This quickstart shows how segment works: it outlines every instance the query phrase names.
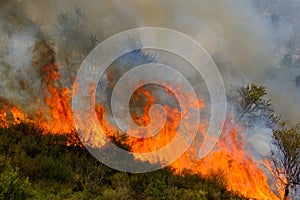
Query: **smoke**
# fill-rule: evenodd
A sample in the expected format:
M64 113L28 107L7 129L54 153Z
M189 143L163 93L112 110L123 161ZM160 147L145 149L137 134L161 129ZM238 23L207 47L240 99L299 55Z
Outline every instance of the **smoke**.
M72 81L81 62L92 47L107 37L125 30L136 27L149 26L165 27L177 30L189 35L205 47L217 64L221 71L227 88L233 88L240 87L248 83L253 82L267 86L268 92L278 112L291 121L296 121L300 118L299 113L299 91L294 82L296 74L300 74L298 69L290 69L280 64L287 51L285 46L292 32L293 25L285 18L279 18L276 22L272 21L271 13L264 15L257 10L272 12L268 7L272 7L272 3L260 3L255 1L256 7L249 1L214 0L164 1L155 0L150 2L144 0L140 1L128 0L101 1L91 0L87 2L78 0L50 1L31 0L27 1L9 1L5 0L0 3L1 15L1 34L0 38L1 52L1 96L16 104L22 104L22 102L33 102L40 90L39 75L32 65L33 49L34 44L46 35L47 41L55 47L58 61L63 64L60 68L62 74L65 79L69 79L68 86ZM89 37L94 34L98 39L90 43ZM78 12L78 8L83 12Z
M100 36L100 40L117 33L131 28L145 26L156 26L170 28L180 31L189 35L203 45L212 56L222 71L226 86L231 86L239 87L243 84L253 82L267 86L268 91L273 101L278 112L291 121L296 121L300 118L299 113L299 109L295 108L298 103L299 92L294 83L295 76L293 73L289 74L278 71L278 67L286 68L280 64L287 51L285 46L292 32L292 24L284 18L279 18L276 22L272 21L271 13L267 15L263 15L258 11L259 9L265 12L269 11L267 6L272 7L272 2L266 4L264 0L260 5L257 1L255 8L250 1L208 0L199 1L193 0L181 2L175 1L136 1L130 0L122 1L118 0L110 1L99 1L93 0L86 2L77 0L73 1L68 0L60 1L47 1L31 0L22 2L21 3L34 21L41 23L41 27L47 32L51 33L53 27L55 16L62 11L69 13L73 12L74 8L78 8L82 9L86 16L86 24L83 28ZM288 106L286 106L286 102L289 102ZM283 80L285 84L281 84Z
M38 26L28 17L26 12L15 2L9 1L0 1L0 13L1 18L0 23L0 75L0 97L11 103L26 109L28 111L35 111L41 102L40 91L40 77L38 73L38 69L32 65L34 58L34 46L37 39L44 36Z

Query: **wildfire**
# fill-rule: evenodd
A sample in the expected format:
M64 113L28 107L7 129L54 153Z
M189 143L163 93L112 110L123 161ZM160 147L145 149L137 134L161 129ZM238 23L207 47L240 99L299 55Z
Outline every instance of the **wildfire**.
M271 190L269 186L267 178L262 170L253 159L249 153L244 150L244 146L243 141L238 140L238 136L243 136L239 134L237 128L232 128L226 132L224 132L217 145L217 150L213 151L210 155L197 162L197 165L192 168L195 173L199 173L205 176L209 176L212 172L217 174L219 169L222 172L226 180L227 186L230 190L235 191L247 197L250 197L256 199L279 199Z
M51 114L51 119L47 123L43 123L43 128L53 133L69 133L74 130L72 109L70 105L71 95L71 90L66 87L57 87L58 82L60 79L60 75L58 71L58 67L54 64L51 64L46 66L42 69L46 75L45 82L46 82L46 86L44 90L44 98L45 102L48 106Z
M9 105L8 104L4 104L3 103L2 108L0 111L0 127L4 127L6 128L10 126L11 125L15 124L19 124L24 121L28 119L26 114L23 113L18 107Z
M187 169L193 173L200 174L205 177L209 177L213 174L222 173L227 184L228 189L241 194L252 199L280 199L272 191L268 183L268 180L264 172L258 165L251 156L244 148L244 140L242 132L242 129L235 126L232 120L227 120L222 136L219 140L214 151L206 157L202 159L197 159L197 148L200 144L194 143L189 150L182 155L178 160L171 164L171 167L175 169L176 173L180 173L185 169ZM133 153L152 152L163 147L169 143L177 133L177 130L180 123L180 111L176 108L171 108L165 105L165 110L167 110L168 119L163 129L158 133L156 137L146 138L141 139L129 136L125 142L129 145ZM149 123L149 115L148 117L149 103L143 106L144 115L140 116L133 115L133 120L145 122L144 124ZM147 91L141 89L137 92L144 94L144 97L149 98L151 104L155 103L154 97ZM108 122L102 117L101 126L106 127L107 135L108 135L115 131L116 127L109 128L105 124ZM206 129L206 124L201 124L199 127L199 134L204 137ZM200 102L201 107L204 106L201 100ZM163 156L168 159L169 154ZM128 133L136 130L127 130ZM142 160L144 158L137 158Z
M170 165L174 168L176 173L181 173L184 169L188 169L193 173L208 177L213 173L222 173L229 189L252 199L279 199L272 191L268 183L268 180L264 172L244 148L244 140L241 128L234 124L234 120L227 120L224 131L215 148L208 156L202 159L197 159L197 150L199 146L198 141L205 136L206 127L206 123L201 124L198 129L199 138L197 138L188 151L185 152L178 160ZM58 84L60 77L56 66L51 64L44 67L46 74L44 93L44 97L45 102L48 106L50 112L41 109L35 119L30 119L17 107L6 104L3 104L0 110L0 127L8 127L11 123L18 124L25 120L30 120L31 122L36 123L47 132L58 133L69 133L74 130L73 117L70 102L72 96L70 90L65 87L59 87ZM167 113L167 120L164 126L156 136L142 139L129 136L125 142L131 147L131 151L136 153L147 152L152 152L165 146L173 139L178 130L182 113L178 108L165 105L164 107ZM150 121L148 113L149 109L156 101L149 91L142 88L136 91L137 95L134 97L135 101L139 101L141 95L147 99L147 103L143 105L143 115L133 112L132 117L135 122L141 125L147 125ZM98 122L91 122L87 118L86 125L93 129L93 124L98 123L107 136L113 135L118 136L121 132L108 121L104 106L97 104L96 107ZM100 138L95 137L90 139L94 144L103 145ZM205 106L200 99L198 107L202 108ZM128 133L136 131L133 129L128 129ZM169 155L162 155L167 160ZM191 126L191 124L184 124L184 126ZM153 160L146 160L150 162Z

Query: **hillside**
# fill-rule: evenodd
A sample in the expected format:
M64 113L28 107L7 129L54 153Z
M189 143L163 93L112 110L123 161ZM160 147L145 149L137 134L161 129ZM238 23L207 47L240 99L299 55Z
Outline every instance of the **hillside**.
M193 175L188 172L184 172L180 175L175 175L170 167L155 172L143 174L131 174L116 171L103 165L93 157L83 148L78 143L66 136L49 134L43 135L41 130L29 124L22 124L9 128L0 128L0 199L125 199L189 199L245 199L226 190L226 184L222 179L222 175L216 175L209 179L202 178L198 175Z

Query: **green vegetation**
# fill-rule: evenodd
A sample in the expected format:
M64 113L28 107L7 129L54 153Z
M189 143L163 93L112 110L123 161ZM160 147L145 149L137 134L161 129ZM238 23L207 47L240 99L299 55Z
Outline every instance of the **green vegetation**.
M161 169L155 172L140 174L132 174L116 171L103 165L89 154L84 148L70 140L71 137L59 135L43 135L41 130L29 124L20 124L20 125L5 129L5 128L0 129L0 199L88 199L107 199L112 200L117 199L147 199L151 200L168 199L185 199L189 200L198 199L202 200L209 199L244 199L237 195L227 191L220 175L210 179L206 179L202 178L198 175L193 175L186 171L183 176L175 175L170 168Z
M265 98L267 93L266 88L262 86L258 86L254 84L250 84L245 87L242 87L238 89L236 94L232 94L232 96L229 96L229 100L236 110L235 109L235 114L237 121L242 124L244 128L250 129L254 127L259 123L263 123L263 125L269 128L273 128L274 125L277 124L280 118L274 111L270 99Z

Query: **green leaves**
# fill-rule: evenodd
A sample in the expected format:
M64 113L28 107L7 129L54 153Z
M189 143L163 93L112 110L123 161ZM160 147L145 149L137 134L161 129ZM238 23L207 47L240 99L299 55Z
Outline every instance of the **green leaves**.
M266 99L265 97L267 93L266 88L262 86L258 86L254 84L250 84L245 87L243 87L238 90L238 94L236 94L229 98L234 106L236 110L236 118L238 122L243 124L245 128L249 128L250 129L256 126L260 123L270 128L271 128L278 122L279 118L275 113L270 99Z
M32 197L33 195L32 189L28 179L22 180L19 175L19 169L17 168L15 169L8 169L1 173L0 176L0 199L7 200L7 199L14 200L26 199Z

